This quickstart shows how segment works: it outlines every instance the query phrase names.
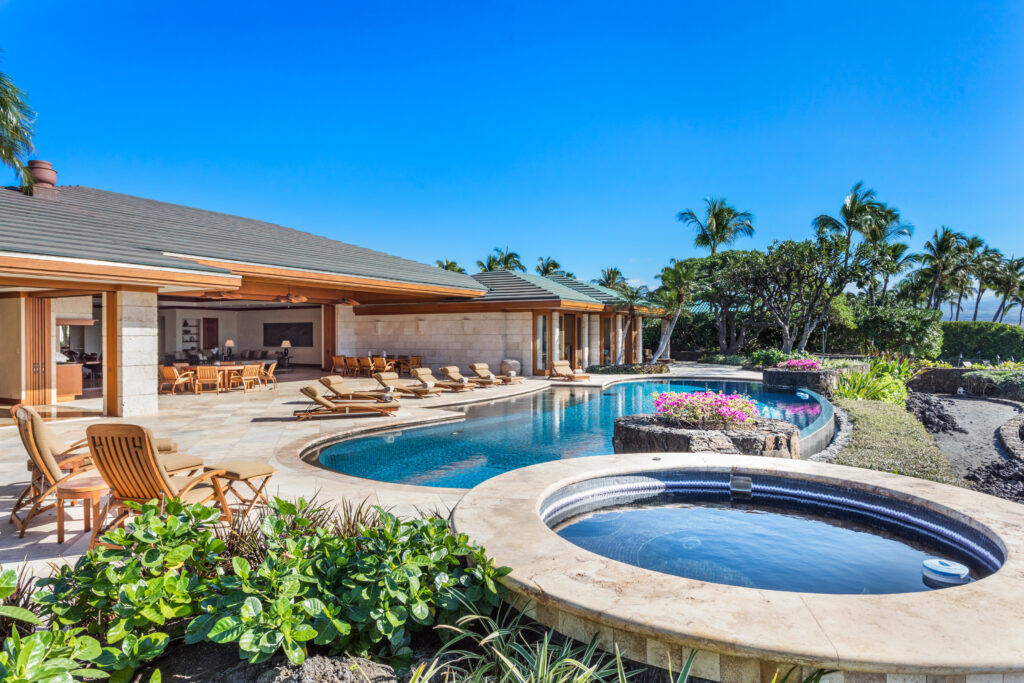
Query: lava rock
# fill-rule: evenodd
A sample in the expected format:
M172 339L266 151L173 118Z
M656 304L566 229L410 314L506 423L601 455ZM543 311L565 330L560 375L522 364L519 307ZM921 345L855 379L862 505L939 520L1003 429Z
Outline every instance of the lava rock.
M249 683L398 683L398 678L391 667L365 659L344 656L332 657L316 655L308 657L300 666L295 666L282 659L275 659L261 665L251 665L243 661L221 672L211 680L216 682Z
M955 419L948 411L939 398L933 394L911 392L906 401L906 407L925 427L931 433L950 433L955 432L966 433L966 430L959 426Z
M1014 459L1004 459L987 464L974 470L965 477L972 485L975 490L1020 503L1024 503L1024 462Z

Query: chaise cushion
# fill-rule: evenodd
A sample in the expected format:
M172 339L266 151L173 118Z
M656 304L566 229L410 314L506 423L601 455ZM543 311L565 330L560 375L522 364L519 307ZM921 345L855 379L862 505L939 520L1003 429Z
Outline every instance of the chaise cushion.
M270 476L276 472L275 468L268 463L255 461L239 460L228 461L216 463L207 467L207 469L220 470L225 470L224 478L234 480L245 480L258 477Z
M163 466L167 471L172 472L199 468L203 466L203 461L201 457L175 453L160 453L159 458Z
M176 442L173 439L164 437L165 438L154 438L154 445L159 453L175 453L178 447Z
M188 504L200 503L214 495L214 488L210 485L200 484L190 490L180 497L181 502ZM188 478L181 478L180 486L184 486Z

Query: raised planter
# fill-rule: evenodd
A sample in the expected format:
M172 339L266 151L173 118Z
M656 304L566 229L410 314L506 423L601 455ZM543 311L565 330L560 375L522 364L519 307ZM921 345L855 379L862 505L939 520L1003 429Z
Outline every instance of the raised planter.
M1004 447L1011 455L1019 460L1024 460L1024 440L1021 439L1024 434L1024 414L1013 417L1000 427L999 433L1000 439Z
M766 389L808 389L822 395L830 397L837 385L842 371L836 368L822 368L818 370L799 370L780 368L766 368L763 372L762 382Z
M986 368L980 367L970 368L932 368L924 370L920 375L908 382L908 386L911 390L934 393L945 393L952 394L956 392L957 388L964 386L963 376L967 373Z
M634 415L617 418L614 423L613 446L615 453L690 452L711 452L800 459L800 433L798 428L789 422L759 417L756 426L717 430L690 429L669 426L648 415Z

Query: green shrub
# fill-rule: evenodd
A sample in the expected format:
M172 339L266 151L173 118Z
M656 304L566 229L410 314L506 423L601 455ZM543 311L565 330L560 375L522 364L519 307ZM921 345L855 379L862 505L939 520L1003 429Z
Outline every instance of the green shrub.
M99 642L89 636L81 634L82 629L63 630L56 626L48 630L38 631L21 637L16 629L5 639L0 654L0 683L72 683L77 680L107 678L105 672L91 667L92 662L100 656L102 651Z
M834 398L879 401L901 404L907 400L907 384L917 372L911 360L892 357L880 357L872 360L868 370L840 374L837 386L833 393Z
M707 354L701 358L700 361L706 363L732 365L738 366L750 364L750 357L741 355L731 355L727 356L722 354Z
M637 374L642 375L659 374L668 372L668 366L664 364L625 364L623 365L595 365L587 367L587 372L593 374Z
M749 364L766 367L773 368L783 361L808 358L814 358L812 354L805 352L795 352L787 353L775 348L767 348L753 351L749 357Z
M941 356L947 360L956 359L962 355L965 359L981 359L995 361L997 356L1005 360L1012 358L1024 360L1024 328L1004 323L991 322L954 321L942 323L943 339Z
M936 358L943 350L943 329L940 324L941 311L901 306L871 306L858 300L852 307L854 327L850 328L830 328L829 350L856 353L898 353L905 356L914 356L922 358Z
M999 370L983 370L966 373L964 379L967 389L974 393L985 395L994 395L1024 402L1024 371L1016 370L1007 371Z

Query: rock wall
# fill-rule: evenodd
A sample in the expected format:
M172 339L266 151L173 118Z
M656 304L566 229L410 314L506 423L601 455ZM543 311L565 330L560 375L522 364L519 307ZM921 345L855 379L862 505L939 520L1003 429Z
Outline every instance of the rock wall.
M672 427L659 422L649 415L635 415L617 418L614 425L613 445L614 453L690 452L712 452L800 459L800 431L794 424L779 420L759 418L757 427L720 430L703 430Z
M955 393L958 387L964 386L963 376L967 373L985 368L979 367L971 368L935 368L927 369L920 375L909 382L908 386L911 390L934 393L946 393L951 394Z
M824 396L831 396L837 384L841 373L839 369L831 368L823 368L819 370L796 370L777 368L768 368L763 371L763 383L766 389L776 388L787 389L808 389Z

